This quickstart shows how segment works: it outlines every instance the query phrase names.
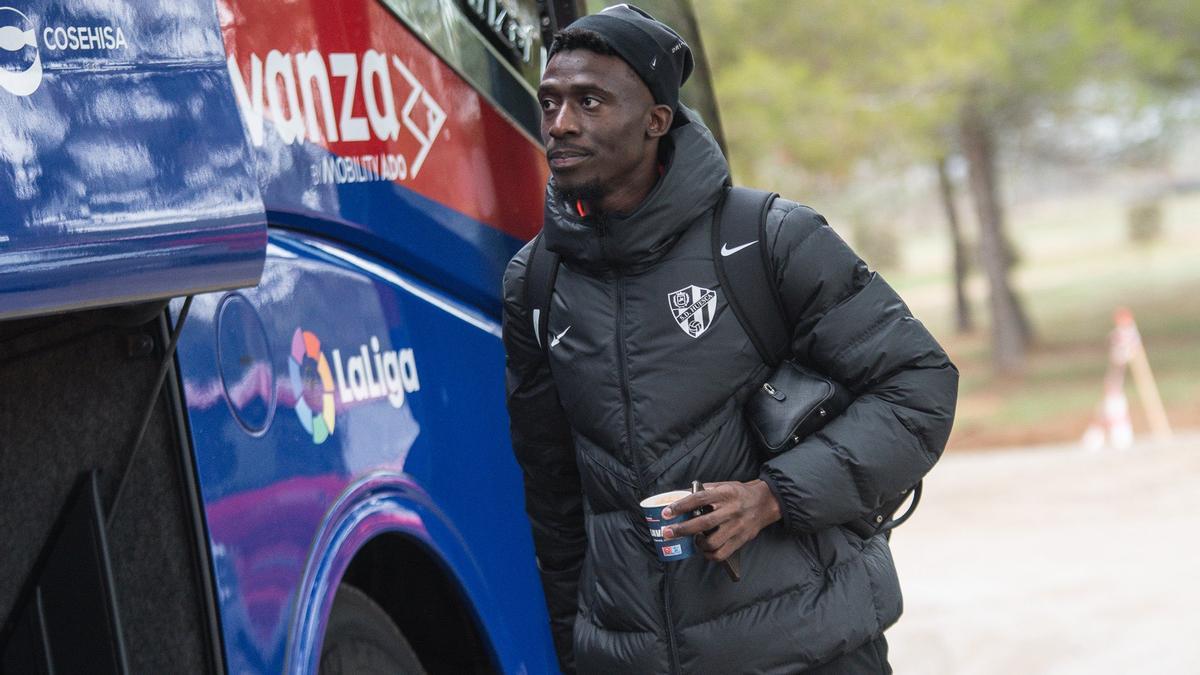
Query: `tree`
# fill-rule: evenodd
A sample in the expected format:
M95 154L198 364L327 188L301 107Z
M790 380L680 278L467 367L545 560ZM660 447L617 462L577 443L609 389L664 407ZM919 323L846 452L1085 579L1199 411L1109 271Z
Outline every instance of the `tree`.
M961 335L974 331L974 323L966 289L969 261L966 244L958 216L957 203L954 186L950 177L945 156L937 157L935 165L939 186L939 192L945 213L951 244L953 260L953 281L955 305L956 328Z
M1009 373L1020 371L1030 337L1029 324L1022 307L1009 282L1011 258L1005 232L1005 218L997 184L994 134L987 121L973 102L966 102L960 121L962 151L967 159L970 189L976 209L980 230L980 258L989 286L993 362L998 372Z
M1034 331L1010 282L1015 250L1007 235L1001 186L1005 142L1046 114L1069 114L1079 103L1078 91L1098 83L1137 81L1147 83L1146 91L1194 86L1200 79L1200 4L1183 0L975 0L971 3L808 0L801 4L762 0L696 0L715 72L735 169L755 182L790 192L816 185L845 185L860 167L885 161L897 165L935 162L940 157L959 152L967 163L969 190L980 226L979 260L988 283L994 366L1001 373L1019 372Z

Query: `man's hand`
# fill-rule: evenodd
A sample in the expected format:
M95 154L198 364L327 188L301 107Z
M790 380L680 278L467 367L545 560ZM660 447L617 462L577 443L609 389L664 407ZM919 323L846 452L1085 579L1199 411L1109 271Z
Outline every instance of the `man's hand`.
M755 537L763 528L780 519L780 505L765 481L757 480L744 483L735 481L704 484L704 490L675 502L663 510L663 518L671 518L676 514L698 510L704 506L712 506L712 512L663 529L663 537L669 539L701 534L715 528L710 534L697 537L696 544L709 560L724 561L743 545Z

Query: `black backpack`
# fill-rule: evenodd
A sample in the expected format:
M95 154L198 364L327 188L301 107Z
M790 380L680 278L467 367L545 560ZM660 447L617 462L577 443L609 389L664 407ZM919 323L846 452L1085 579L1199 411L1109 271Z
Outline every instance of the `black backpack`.
M791 334L779 289L773 279L770 247L766 245L766 215L777 194L743 187L727 187L717 209L712 229L712 257L719 282L726 291L726 300L764 361L774 368L789 356ZM548 349L548 317L551 298L559 266L559 256L546 248L543 235L538 233L527 263L525 294L526 307L530 308L537 343L545 354ZM918 484L866 515L843 525L865 539L881 532L887 532L909 519L920 498L922 483ZM727 242L735 242L735 246L757 242L760 255L727 256ZM892 517L909 497L913 500L906 512L899 518Z

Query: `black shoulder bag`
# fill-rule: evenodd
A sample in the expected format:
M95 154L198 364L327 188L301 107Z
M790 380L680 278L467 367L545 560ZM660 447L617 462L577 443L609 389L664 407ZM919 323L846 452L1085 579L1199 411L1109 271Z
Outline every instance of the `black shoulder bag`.
M768 455L772 456L793 448L844 410L854 400L854 394L834 380L788 356L790 349L790 330L773 270L765 228L767 211L777 194L738 187L728 188L717 211L712 229L712 253L716 271L728 303L764 360L775 367L765 383L751 395L743 410L749 426ZM919 500L922 482L885 502L876 510L844 525L864 539L891 530L911 516ZM912 492L912 503L900 518L893 517ZM751 241L757 250L738 254L740 245L750 248Z

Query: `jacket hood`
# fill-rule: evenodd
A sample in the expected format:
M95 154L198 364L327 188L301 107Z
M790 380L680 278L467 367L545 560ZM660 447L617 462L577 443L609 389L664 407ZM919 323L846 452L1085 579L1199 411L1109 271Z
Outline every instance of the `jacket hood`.
M631 214L608 214L602 222L594 218L579 216L573 204L568 204L558 197L551 181L547 184L544 227L547 247L567 260L591 269L634 268L650 264L657 260L696 219L715 205L729 176L727 163L711 132L703 125L698 114L680 105L675 116L683 118L664 140L668 145L667 170L641 204Z

